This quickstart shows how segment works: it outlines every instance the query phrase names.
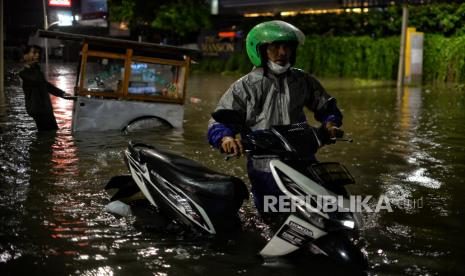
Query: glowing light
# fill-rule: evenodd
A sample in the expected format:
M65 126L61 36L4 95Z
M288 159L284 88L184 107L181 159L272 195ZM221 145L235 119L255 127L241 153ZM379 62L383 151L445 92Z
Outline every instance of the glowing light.
M354 228L355 224L355 222L353 221L347 220L343 220L345 221L341 221L341 222L344 226L349 228L352 229Z
M120 30L128 30L128 23L126 22L120 22L119 27Z
M344 10L342 9L332 9L322 10L318 10L308 9L310 10L306 10L299 12L302 14L319 14L330 13L334 13L338 14L344 12Z
M248 13L243 15L245 16L243 17L261 17L270 16L274 16L274 14L272 13Z
M61 26L72 26L73 22L73 17L71 14L71 12L67 11L69 12L60 12L57 14L58 20L58 25Z
M283 16L294 16L298 14L300 12L294 11L283 11L285 12L281 12L280 15Z
M211 14L216 15L218 14L219 6L219 0L212 0L211 3Z
M71 7L72 5L71 0L49 0L48 4L49 6L66 7Z
M236 36L236 33L234 32L219 32L218 35L219 37L224 38L232 38Z
M339 14L345 12L357 12L350 9L345 9L347 10L341 9L321 9L319 10L310 9L306 10L296 10L286 11L280 12L280 16L286 17L291 16L295 16L301 14L317 14L334 13ZM271 16L275 16L273 15L275 14L267 12L269 13L247 13L243 15L246 17L258 17ZM369 10L367 8L363 10L366 12ZM361 8L360 11L361 13Z

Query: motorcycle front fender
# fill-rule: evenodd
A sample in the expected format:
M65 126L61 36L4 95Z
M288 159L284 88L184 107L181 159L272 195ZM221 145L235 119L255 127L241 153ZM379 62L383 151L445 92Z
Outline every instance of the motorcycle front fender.
M319 239L312 241L312 244L316 246L326 255L330 258L338 262L360 270L366 270L368 266L368 262L367 257L349 238L346 233L340 232L333 232L323 236Z

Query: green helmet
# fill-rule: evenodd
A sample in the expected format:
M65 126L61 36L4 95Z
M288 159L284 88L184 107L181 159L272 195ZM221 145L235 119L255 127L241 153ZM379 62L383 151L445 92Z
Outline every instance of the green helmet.
M271 43L277 41L287 41L296 42L296 44L303 44L305 39L305 35L296 27L286 22L277 20L274 20L261 23L252 28L248 34L246 40L246 48L248 56L251 61L253 65L258 66L256 67L262 66L262 59L260 55L260 46L264 44Z

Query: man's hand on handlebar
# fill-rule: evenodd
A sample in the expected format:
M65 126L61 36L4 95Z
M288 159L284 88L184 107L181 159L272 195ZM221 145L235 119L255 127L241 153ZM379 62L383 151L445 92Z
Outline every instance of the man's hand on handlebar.
M328 122L325 126L326 132L326 139L324 139L324 143L327 144L333 144L337 141L343 141L351 143L354 141L350 138L343 138L344 134L344 131L333 123L332 122Z
M229 154L231 154L238 157L243 153L243 148L242 144L240 140L229 136L226 136L222 138L221 143L221 148L222 152Z
M344 134L344 131L340 128L333 122L330 121L326 123L325 127L328 133L329 137L330 138L328 142L331 143L335 143L336 138L342 138Z

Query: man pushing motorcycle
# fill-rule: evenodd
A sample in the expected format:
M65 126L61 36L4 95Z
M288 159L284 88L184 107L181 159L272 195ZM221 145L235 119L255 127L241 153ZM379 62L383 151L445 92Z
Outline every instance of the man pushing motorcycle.
M329 95L318 81L311 75L299 69L292 67L295 63L297 46L304 43L305 35L296 27L283 21L276 20L261 23L252 28L246 37L246 47L248 56L254 67L251 72L234 82L221 98L215 110L228 109L236 110L245 121L246 125L253 131L267 130L274 125L286 125L308 121L303 110L305 106L313 112L316 120L322 123L323 127L328 131L329 137L335 137L337 133L342 131L338 128L342 125L342 115L336 104L336 100ZM250 157L247 163L248 176L251 182L255 205L259 211L263 211L263 199L265 195L277 196L281 194L269 170L268 165L269 160L255 160ZM226 153L238 156L242 155L243 147L241 141L235 137L238 133L226 125L217 122L211 117L208 128L208 140L210 144Z

